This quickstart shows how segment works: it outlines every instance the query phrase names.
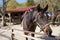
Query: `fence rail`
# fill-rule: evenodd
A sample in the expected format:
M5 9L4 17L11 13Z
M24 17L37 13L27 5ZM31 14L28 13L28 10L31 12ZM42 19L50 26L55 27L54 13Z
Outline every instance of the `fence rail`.
M42 34L38 32L39 33L35 32L25 31L24 30L16 29L8 29L6 30L2 31L4 32L0 32L0 34L6 32L10 30L13 30L9 33L11 33L11 40L14 40L15 36L16 35L18 34L13 31L15 31L26 32L34 34L42 35L46 35L44 34ZM22 36L23 37L27 37L31 39L35 39L36 40L40 38L32 37L27 35L23 35L23 33L21 36L19 32L19 34L20 38Z
M35 32L27 31L19 29L10 28L7 30L2 31L4 32L0 32L0 33L7 32L9 30L13 30L9 33L11 33L11 40L14 40L14 36L18 34L13 32L15 31L26 32L34 34L42 35L46 36L46 35L39 32ZM27 37L33 39L40 39L38 38L25 35L20 35L20 32L19 34L20 38L22 36L23 37ZM56 21L55 23L57 23ZM50 24L50 23L49 22L49 24ZM45 26L46 26L46 25L45 24Z

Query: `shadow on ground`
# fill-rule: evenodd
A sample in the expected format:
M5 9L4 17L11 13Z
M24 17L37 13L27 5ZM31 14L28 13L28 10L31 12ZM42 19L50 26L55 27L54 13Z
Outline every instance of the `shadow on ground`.
M60 40L60 37L59 37L53 35L50 37L45 37L47 36L40 37L36 37L38 38L46 40Z

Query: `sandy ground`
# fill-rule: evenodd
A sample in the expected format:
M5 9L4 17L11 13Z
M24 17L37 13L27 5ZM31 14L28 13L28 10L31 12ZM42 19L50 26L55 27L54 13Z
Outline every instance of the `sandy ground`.
M11 33L12 33L10 28L16 29L18 29L16 30L14 30L15 37L14 35L14 39L16 40L25 40L25 37L21 36L24 35L23 32L19 31L16 31L18 30L24 30L22 29L24 28L20 25L11 25L13 26L9 26L0 28L0 40L11 40ZM53 31L52 35L57 36L59 36L60 34L60 26L51 26L51 27ZM45 35L38 35L36 33L35 37L39 39L35 39L38 40L55 40L57 39L53 37L43 37ZM39 27L37 27L35 32L39 32L42 34L44 33L39 31L41 30L39 28ZM42 36L43 38L41 38ZM30 36L30 35L29 34L29 36Z

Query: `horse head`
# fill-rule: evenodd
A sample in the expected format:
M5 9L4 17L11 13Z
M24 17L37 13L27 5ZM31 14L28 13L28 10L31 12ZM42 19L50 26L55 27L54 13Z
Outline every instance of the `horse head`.
M37 11L36 16L37 17L40 19L41 17L46 16L46 12L48 9L48 5L45 5L47 6L43 8L39 6L41 5L39 3L36 8Z
M50 27L46 27L45 25L47 24L46 11L48 10L48 5L46 5L46 7L43 8L42 7L40 7L40 4L37 5L34 11L31 11L27 13L27 14L24 16L24 18L23 18L23 29L29 31L35 32L36 26L39 24L41 26L41 28L43 28L44 31L46 34L49 35L49 34L47 34L47 31L50 33L51 33L51 30ZM26 32L23 34L28 35L29 33ZM35 36L32 34L33 37ZM26 38L26 40L29 38ZM48 28L48 30L46 30ZM39 23L37 24L37 23ZM43 27L43 26L45 26Z
M47 7L41 8L39 3L36 8L37 8L37 11L35 20L37 24L37 25L41 25L38 27L42 28L45 33L49 36L50 36L52 32L51 28L47 25L45 25L49 22L48 21L47 17L46 12L48 9L48 4L45 6ZM48 33L48 35L46 31L50 32ZM48 29L48 30L47 31L47 29Z

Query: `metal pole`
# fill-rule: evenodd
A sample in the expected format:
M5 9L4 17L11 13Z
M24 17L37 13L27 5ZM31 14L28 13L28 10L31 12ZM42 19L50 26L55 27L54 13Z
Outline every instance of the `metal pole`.
M5 26L6 26L5 18L6 10L6 0L3 0L3 7L2 18L2 25Z

